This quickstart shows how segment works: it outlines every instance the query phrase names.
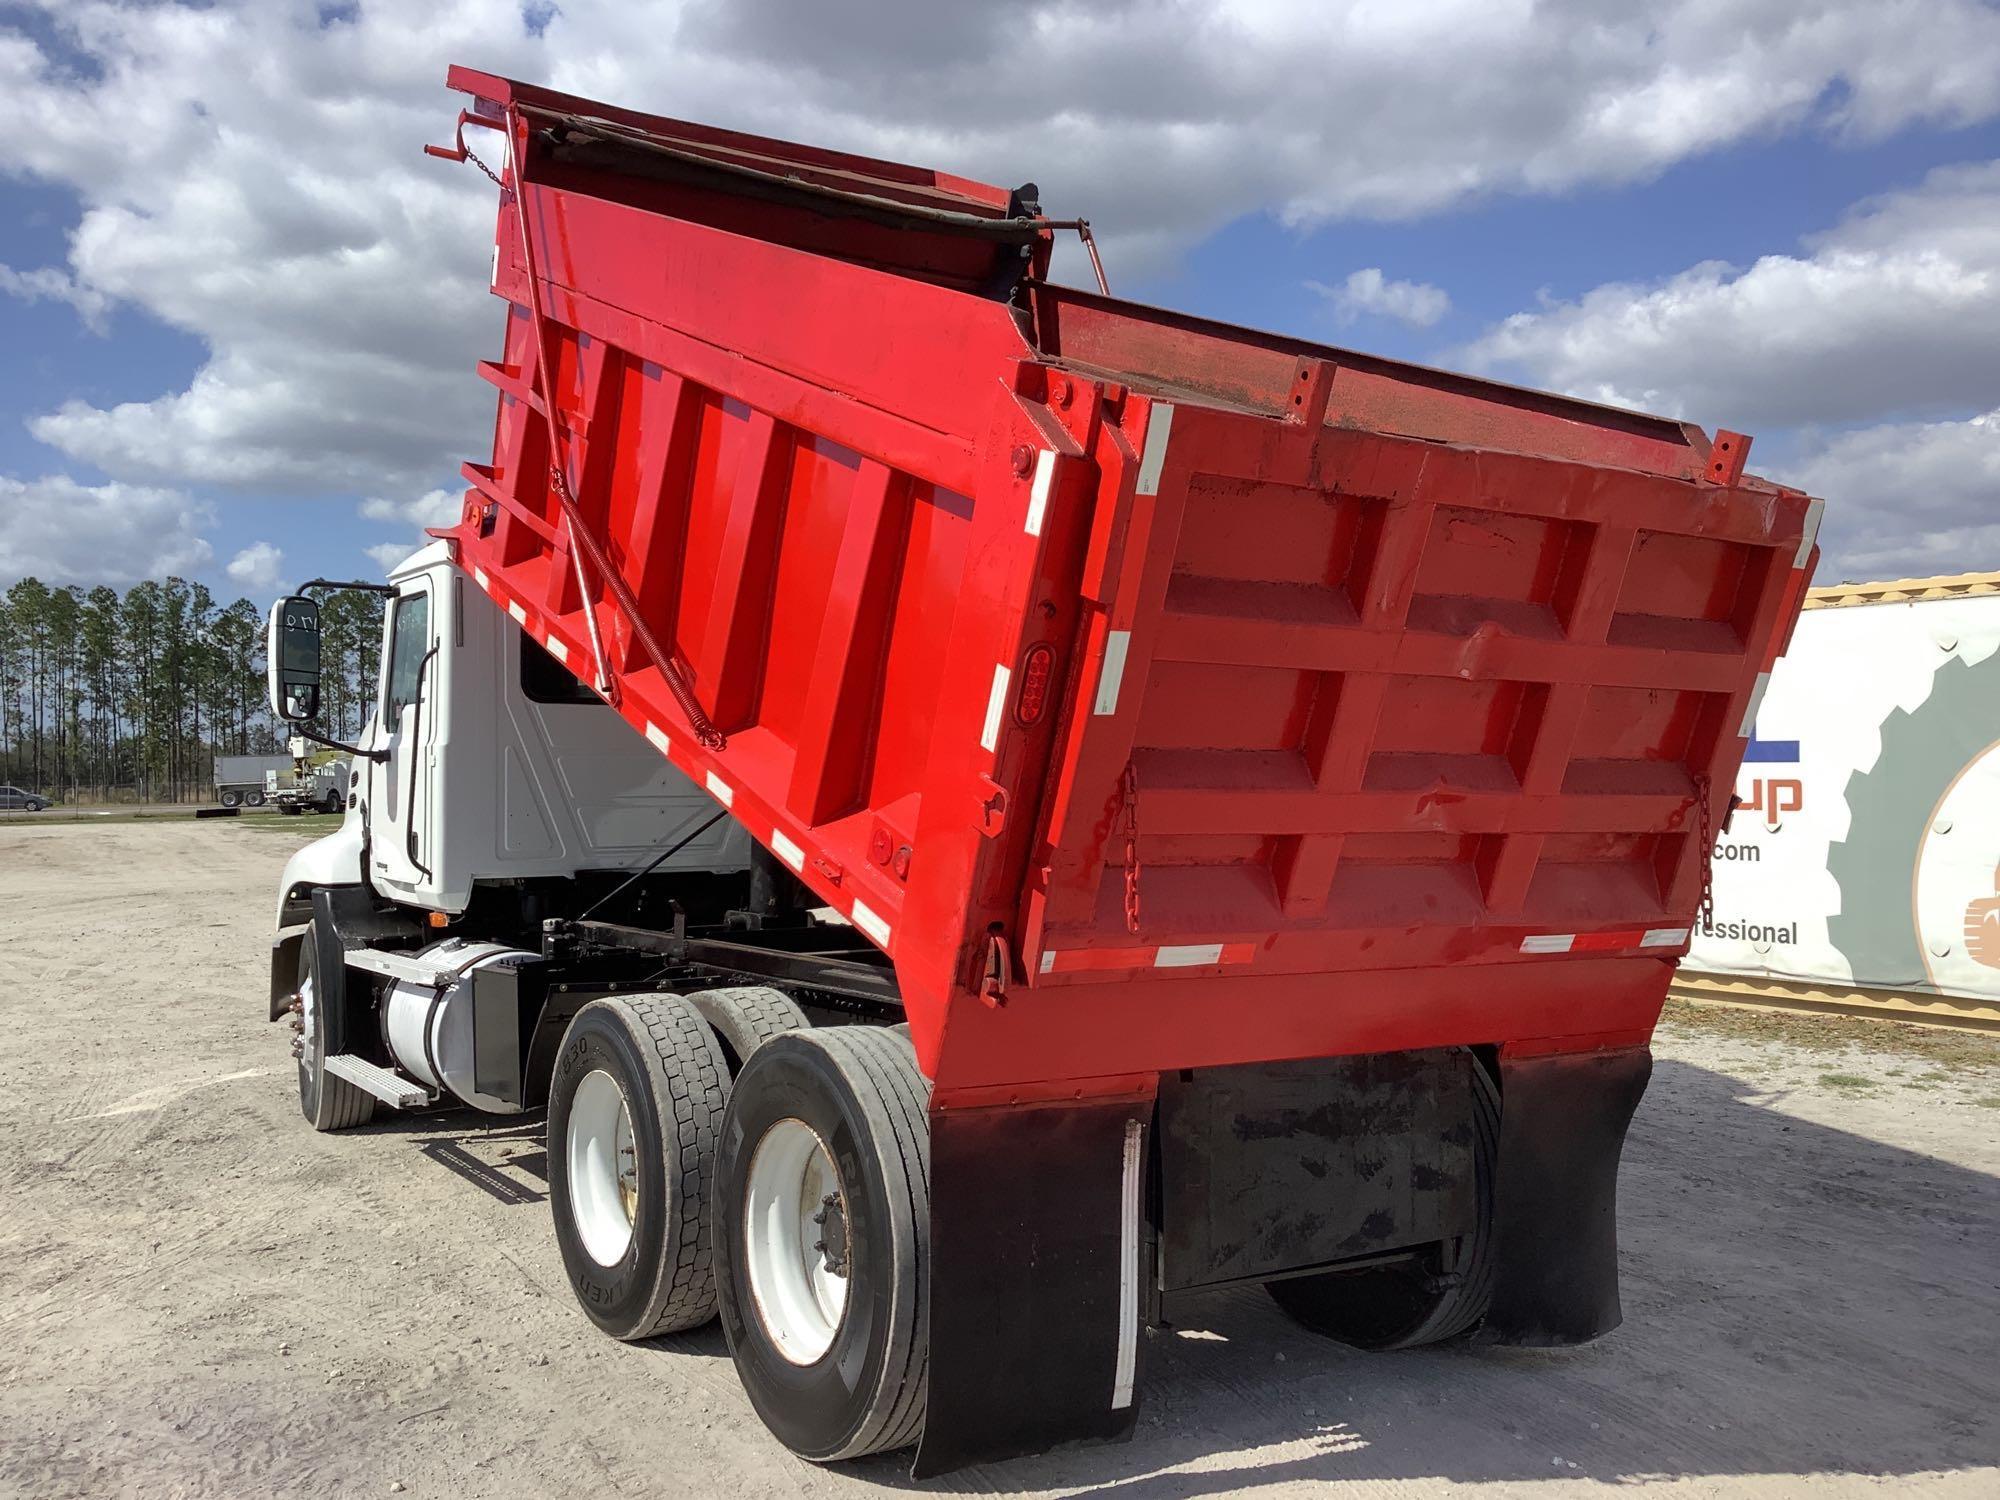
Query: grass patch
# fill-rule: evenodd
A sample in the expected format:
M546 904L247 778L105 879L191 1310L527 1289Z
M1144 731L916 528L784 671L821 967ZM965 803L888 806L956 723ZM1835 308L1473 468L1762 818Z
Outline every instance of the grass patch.
M241 826L267 832L291 833L295 835L319 837L339 827L345 818L343 814L318 813L287 817L282 815L251 818L237 820Z
M1835 1072L1820 1075L1818 1080L1822 1085L1840 1090L1855 1091L1873 1089L1876 1085L1876 1081L1870 1078L1853 1074Z
M1894 1054L1928 1064L1931 1071L1916 1075L1925 1082L1945 1081L1962 1072L2000 1072L2000 1036L1915 1025L1887 1019L1765 1011L1724 1004L1701 1004L1670 997L1662 1016L1662 1025L1708 1036L1781 1044L1807 1051L1832 1052L1858 1049Z
M2000 1096L1984 1096L1973 1101L1977 1106L1995 1109L2000 1109Z

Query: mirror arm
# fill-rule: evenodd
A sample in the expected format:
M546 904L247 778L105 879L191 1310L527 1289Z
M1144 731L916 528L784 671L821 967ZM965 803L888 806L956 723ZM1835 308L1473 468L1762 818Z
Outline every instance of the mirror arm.
M306 589L321 588L334 591L351 590L367 592L385 596L395 596L399 591L398 585L360 581L344 581L316 578L299 586L298 592L303 593Z
M346 752L354 756L376 763L385 762L390 758L386 750L368 750L324 736L309 728L296 722L288 726L296 735L311 742Z

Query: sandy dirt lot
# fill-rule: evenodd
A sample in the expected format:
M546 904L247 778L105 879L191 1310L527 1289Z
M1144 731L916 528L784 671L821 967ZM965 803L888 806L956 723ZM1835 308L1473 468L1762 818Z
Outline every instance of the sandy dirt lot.
M539 1125L462 1115L389 1118L360 1133L315 1136L299 1119L285 1031L262 1022L272 889L293 830L180 821L0 830L0 1493L9 1496L263 1496L852 1495L912 1488L893 1458L827 1471L791 1459L763 1432L738 1388L718 1331L625 1347L598 1337L572 1305L549 1226ZM1626 1326L1588 1349L1354 1355L1291 1326L1258 1293L1218 1296L1195 1325L1148 1339L1141 1425L1135 1442L974 1469L925 1486L951 1493L1095 1494L1133 1500L1242 1494L1575 1494L1642 1481L1682 1494L2000 1494L2000 1071L1892 1050L1824 1051L1729 1029L1671 1026L1629 1146L1622 1193Z

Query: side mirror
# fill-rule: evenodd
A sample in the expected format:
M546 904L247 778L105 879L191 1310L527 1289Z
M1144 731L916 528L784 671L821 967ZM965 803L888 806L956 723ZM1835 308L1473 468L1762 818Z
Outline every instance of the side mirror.
M267 638L267 698L272 713L283 722L298 722L314 719L319 713L321 662L320 612L318 603L306 596L291 596L274 603L269 616Z

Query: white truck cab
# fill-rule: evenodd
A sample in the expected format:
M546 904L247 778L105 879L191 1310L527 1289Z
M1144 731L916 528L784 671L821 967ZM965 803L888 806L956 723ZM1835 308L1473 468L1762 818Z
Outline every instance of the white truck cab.
M454 568L446 544L437 541L414 553L390 573L376 708L356 748L343 827L292 856L281 882L281 916L290 893L302 887L357 883L398 904L448 914L464 913L479 883L636 868L713 816L716 804ZM751 841L739 824L724 818L661 865L666 870L717 872L747 869Z

